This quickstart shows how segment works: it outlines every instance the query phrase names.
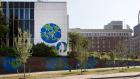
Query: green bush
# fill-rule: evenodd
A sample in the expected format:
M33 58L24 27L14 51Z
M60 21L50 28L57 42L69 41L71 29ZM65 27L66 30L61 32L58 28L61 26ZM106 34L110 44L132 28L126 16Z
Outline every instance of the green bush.
M0 56L4 56L5 58L5 56L16 57L17 55L16 50L14 48L6 47L2 47L4 48L0 48Z
M73 51L69 51L68 53L68 57L69 57L73 58L77 56L77 52Z
M58 52L55 46L49 46L44 43L39 43L35 45L34 45L32 49L32 56L43 57L54 57L58 56Z

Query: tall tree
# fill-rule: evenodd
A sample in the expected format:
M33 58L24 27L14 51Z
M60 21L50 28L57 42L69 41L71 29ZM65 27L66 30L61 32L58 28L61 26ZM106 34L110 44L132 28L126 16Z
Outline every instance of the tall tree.
M89 50L90 45L90 41L87 39L89 38L83 37L82 44L82 48L83 54L82 59L85 59L82 61L84 65L83 64L84 68L84 71L86 71L86 63L88 59L89 55L88 48Z
M0 43L2 44L1 47L3 47L7 44L4 43L4 41L6 38L6 36L9 30L8 23L6 20L6 18L1 9L0 11Z
M122 62L124 60L124 58L126 58L127 57L127 54L128 52L127 51L128 51L127 47L124 41L119 41L119 43L116 45L115 50L116 50L116 54L120 61ZM122 66L122 70L123 70L123 66ZM123 64L122 64L123 65Z
M82 75L82 69L84 68L86 71L86 63L88 59L89 55L88 50L90 46L90 40L89 42L88 38L85 37L78 33L72 32L70 32L69 35L69 41L71 50L75 52L76 53L77 53L76 59L78 59L80 63L81 73Z
M26 70L25 65L26 63L28 58L31 56L31 52L30 54L32 46L31 39L31 34L25 31L21 31L20 27L18 30L18 34L16 38L15 39L15 46L17 51L18 57L17 57L22 64L23 64L24 72L24 79L26 79L25 72L26 74L25 68Z
M113 70L115 66L115 62L116 54L115 56L116 50L114 50L116 49L112 50L109 54L111 61L113 61Z
M69 44L72 51L77 51L79 46L81 45L79 44L81 41L81 35L78 33L73 32L69 32L68 34L69 38Z

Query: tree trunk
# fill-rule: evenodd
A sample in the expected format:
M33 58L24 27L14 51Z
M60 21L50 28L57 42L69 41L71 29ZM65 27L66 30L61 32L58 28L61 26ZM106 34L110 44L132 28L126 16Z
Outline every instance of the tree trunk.
M128 61L129 63L128 57L127 55L127 68L129 68L129 64Z
M81 75L82 73L82 66L81 68Z
M0 46L2 49L2 38L0 36Z
M24 66L24 79L26 79L26 73L25 75L26 71L26 67L25 62L23 66Z
M1 39L2 43L1 41L1 47L4 47L4 42L2 37Z
M115 69L115 60L113 58L113 69Z

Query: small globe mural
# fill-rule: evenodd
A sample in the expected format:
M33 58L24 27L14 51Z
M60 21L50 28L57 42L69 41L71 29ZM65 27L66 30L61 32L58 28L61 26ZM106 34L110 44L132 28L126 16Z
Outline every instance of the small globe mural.
M67 50L67 43L65 42L58 42L57 47L56 45L57 50L60 50L62 52L66 52Z
M61 35L61 30L58 25L57 25L53 23L49 23L45 25L41 28L41 33L40 31L42 40L46 42L47 43L54 43L58 41L59 39L60 41Z

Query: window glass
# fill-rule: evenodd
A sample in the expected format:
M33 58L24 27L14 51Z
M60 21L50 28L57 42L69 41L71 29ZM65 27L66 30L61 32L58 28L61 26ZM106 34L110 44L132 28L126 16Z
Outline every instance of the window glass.
M34 20L30 20L30 29L31 37L34 38Z
M30 8L34 8L34 2L30 2Z
M4 7L3 10L4 15L6 15L6 9Z
M24 9L20 9L20 19L24 19Z
M29 9L25 9L25 19L28 20L29 20Z
M20 2L19 4L20 8L24 8L24 2Z
M2 7L5 8L6 8L6 2L2 2Z
M19 12L18 8L15 8L14 11L14 15L15 13L14 18L14 19L18 19L18 16Z
M13 36L13 20L9 20L9 37L12 38Z
M9 15L10 19L13 19L13 9L9 9Z
M14 2L14 8L19 8L19 2Z
M9 46L11 46L12 48L13 44L13 20L9 20Z
M24 29L25 21L24 20L20 20L19 25L19 26L23 31Z
M30 19L34 19L34 9L30 9Z
M25 2L25 8L29 8L29 2Z
M29 20L25 20L25 30L28 31L29 31Z
M18 33L19 21L20 20L14 20L14 35L17 35Z
M14 6L13 2L9 2L9 8L13 8Z

